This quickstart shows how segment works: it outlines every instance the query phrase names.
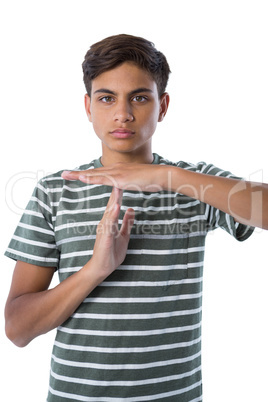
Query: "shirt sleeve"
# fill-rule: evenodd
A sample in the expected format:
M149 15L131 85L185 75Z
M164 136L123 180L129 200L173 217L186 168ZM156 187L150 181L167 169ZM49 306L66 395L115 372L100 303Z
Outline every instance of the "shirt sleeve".
M238 240L243 241L250 237L253 232L255 228L251 226L245 225L235 221L233 217L220 210L209 205L206 205L205 214L207 221L209 230L213 230L217 228L221 228ZM231 172L222 170L223 169L218 168L212 164L205 164L204 162L200 162L197 167L197 172L217 176L236 179L242 180L242 178L234 175Z
M40 181L37 185L16 229L14 234L5 253L6 257L36 265L48 267L53 267L57 268L59 263L59 251L56 245L52 217L52 210L49 195L44 182Z

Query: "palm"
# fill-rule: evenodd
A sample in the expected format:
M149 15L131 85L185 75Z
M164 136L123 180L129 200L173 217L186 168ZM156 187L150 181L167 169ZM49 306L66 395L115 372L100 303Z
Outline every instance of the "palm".
M125 214L120 231L118 227L118 219L122 197L122 190L114 189L112 193L105 212L101 221L98 226L96 240L94 248L93 256L102 272L104 277L106 277L112 273L123 261L126 255L130 234L130 232L134 222L134 212L132 209L128 209Z

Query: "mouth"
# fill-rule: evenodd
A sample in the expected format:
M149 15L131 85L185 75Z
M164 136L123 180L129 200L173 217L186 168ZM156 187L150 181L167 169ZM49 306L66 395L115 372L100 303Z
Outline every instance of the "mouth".
M119 128L112 131L109 133L115 138L123 139L128 138L130 138L134 136L135 132L131 130L120 128Z

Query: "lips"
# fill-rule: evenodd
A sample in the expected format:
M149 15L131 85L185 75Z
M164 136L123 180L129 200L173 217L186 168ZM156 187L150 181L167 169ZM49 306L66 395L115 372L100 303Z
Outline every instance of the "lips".
M126 138L132 138L135 133L131 130L126 129L122 128L119 128L109 133L115 138L123 139Z

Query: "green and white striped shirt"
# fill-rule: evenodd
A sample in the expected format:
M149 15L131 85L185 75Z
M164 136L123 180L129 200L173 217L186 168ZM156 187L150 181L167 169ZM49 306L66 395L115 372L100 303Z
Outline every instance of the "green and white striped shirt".
M241 241L249 237L254 229L234 222L232 217L208 205L178 193L162 191L156 193L124 191L122 208L119 225L122 221L122 214L131 206L135 211L135 220L126 257L122 265L90 294L71 317L58 328L52 355L48 402L79 401L106 402L170 401L193 402L202 401L201 356L201 327L203 262L206 234L219 226ZM111 187L85 184L78 181L64 181L60 172L42 179L38 184L5 254L11 258L42 266L57 267L60 281L81 269L91 257L96 235L96 228L105 210L111 191ZM197 166L183 162L172 163L154 153L154 163L181 167L189 170L217 176L236 177L227 172L201 162ZM81 166L79 170L101 167L100 160L95 160L89 164Z

